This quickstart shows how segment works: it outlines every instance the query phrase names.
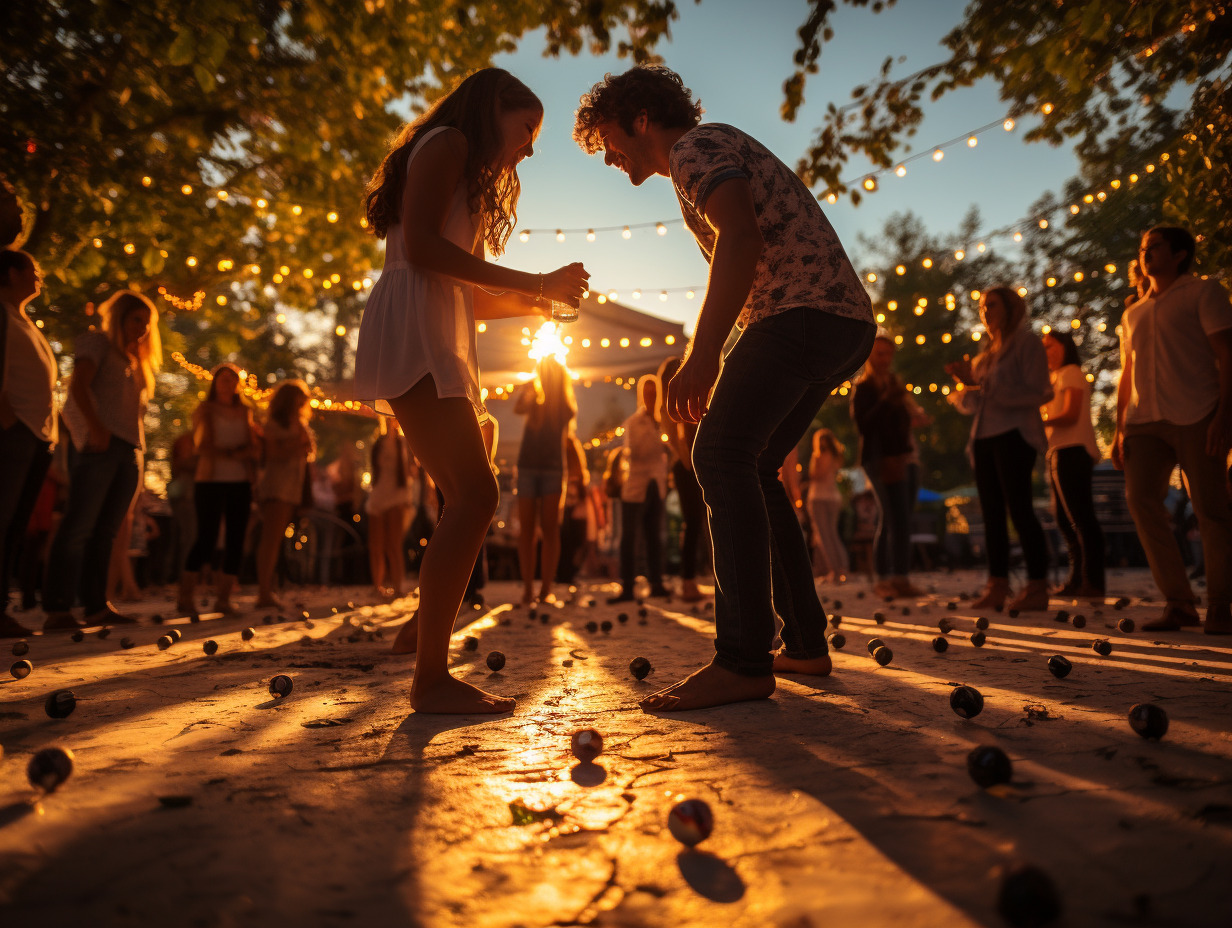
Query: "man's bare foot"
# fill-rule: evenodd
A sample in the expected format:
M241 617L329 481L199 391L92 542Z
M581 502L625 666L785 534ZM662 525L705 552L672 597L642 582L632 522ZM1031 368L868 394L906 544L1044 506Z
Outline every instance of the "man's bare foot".
M417 649L418 613L417 610L400 630L391 648L390 654L415 654Z
M735 673L710 663L683 680L642 700L639 704L645 711L681 711L705 708L743 701L768 698L774 693L776 685L774 675L753 677Z
M789 657L780 652L774 656L773 668L776 673L801 674L820 676L828 676L832 671L832 659L827 655L811 659L798 659Z
M411 705L417 713L452 714L494 714L512 711L517 703L514 699L488 693L470 684L448 675L428 688L412 684Z

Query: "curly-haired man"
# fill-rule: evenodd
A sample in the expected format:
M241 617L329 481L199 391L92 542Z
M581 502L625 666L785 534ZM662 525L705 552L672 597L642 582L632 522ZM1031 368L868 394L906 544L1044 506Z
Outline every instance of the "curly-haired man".
M868 356L876 332L870 301L833 230L812 194L786 165L752 137L728 124L700 124L702 110L678 75L666 68L641 66L606 78L581 99L573 138L588 154L604 150L606 163L624 171L636 186L655 173L672 179L685 220L711 265L707 292L685 360L667 387L667 409L675 419L699 423L692 460L707 505L716 580L716 655L710 663L682 681L641 701L645 710L687 710L771 696L777 672L825 675L832 669L824 636L825 616L814 587L805 537L777 473L789 451L800 442L826 397L857 370ZM781 652L773 653L776 614L783 620ZM733 347L721 357L733 325L741 329Z

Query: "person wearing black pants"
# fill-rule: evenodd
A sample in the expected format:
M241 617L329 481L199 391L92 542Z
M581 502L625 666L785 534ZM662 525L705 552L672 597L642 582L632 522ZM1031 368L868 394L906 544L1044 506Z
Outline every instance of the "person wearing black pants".
M662 580L663 555L662 544L663 494L667 484L666 445L654 413L658 405L659 387L656 374L646 374L637 383L638 409L623 423L625 456L629 466L621 492L621 541L620 548L621 592L607 601L612 604L635 600L636 560L638 536L644 535L646 548L647 578L650 583L652 597L666 597L670 595Z
M26 307L41 291L41 273L31 256L19 250L7 249L0 253L0 451L0 594L3 598L0 613L0 638L24 636L28 632L7 613L9 581L31 516L51 461L51 448L57 437L57 422L53 405L53 393L58 372L55 357L45 338L26 313Z
M1070 572L1067 582L1052 592L1062 595L1103 598L1106 592L1104 538L1095 513L1092 486L1093 466L1101 458L1090 413L1091 386L1082 371L1077 347L1068 331L1046 333L1043 342L1049 365L1054 398L1041 409L1049 444L1048 471L1057 523L1068 545Z
M1054 398L1044 345L1028 328L1026 303L1015 289L997 286L984 292L980 300L980 316L989 336L984 350L973 362L966 358L945 366L958 385L948 398L960 411L974 416L969 447L984 521L989 571L987 586L971 607L1041 612L1050 606L1046 577L1048 553L1044 533L1033 510L1031 475L1037 457L1048 449L1040 407ZM1027 568L1027 583L1017 596L1009 600L1009 542L1006 515L1007 507L1020 540Z

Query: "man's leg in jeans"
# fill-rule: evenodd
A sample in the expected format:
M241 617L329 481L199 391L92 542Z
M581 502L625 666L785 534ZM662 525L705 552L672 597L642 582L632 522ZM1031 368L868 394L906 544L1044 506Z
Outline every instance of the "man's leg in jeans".
M1217 625L1222 633L1232 633L1232 622L1227 615L1232 599L1232 511L1230 507L1223 461L1206 453L1206 437L1211 419L1210 415L1198 423L1176 428L1176 448L1180 464L1187 483L1201 538L1206 570L1208 600L1207 631L1214 631ZM1216 614L1216 623L1211 624L1213 610Z
M771 437L758 462L758 472L770 522L773 609L784 623L780 633L785 647L774 659L774 669L779 672L793 672L826 675L832 670L825 638L826 618L814 585L806 540L790 498L778 475L783 459L799 443L830 391L828 385L814 385L804 396Z
M1161 429L1160 422L1142 425L1131 425L1126 428L1124 440L1124 467L1127 502L1156 584L1168 605L1191 615L1195 614L1196 599L1187 576L1182 556L1172 532L1171 521L1164 502L1171 473L1177 462L1176 450Z

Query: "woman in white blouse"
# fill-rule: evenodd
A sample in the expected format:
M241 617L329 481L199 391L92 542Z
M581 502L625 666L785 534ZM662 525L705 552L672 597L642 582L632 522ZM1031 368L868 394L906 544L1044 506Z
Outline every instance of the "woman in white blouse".
M626 470L621 495L621 542L620 546L621 590L617 596L609 598L609 604L634 600L636 559L639 533L645 537L647 572L653 598L671 595L662 582L663 557L662 544L663 501L667 486L667 448L660 425L654 416L659 392L659 381L655 374L646 374L637 383L638 410L623 423Z
M969 447L984 524L990 578L983 593L972 605L976 609L1047 610L1049 603L1046 576L1048 555L1044 534L1033 507L1031 479L1036 457L1046 452L1047 443L1039 407L1053 396L1043 345L1025 323L1028 308L1020 295L1010 287L998 287L984 292L980 301L980 316L989 336L986 349L972 362L966 359L945 366L960 386L948 398L961 411L974 416ZM1026 564L1028 582L1018 596L1009 601L1009 546L1007 508L1019 538Z
M1043 340L1055 397L1041 409L1048 440L1047 468L1057 523L1066 540L1069 554L1070 576L1055 592L1062 595L1103 598L1105 594L1105 563L1104 538L1095 512L1092 485L1093 466L1101 459L1091 416L1091 387L1082 370L1079 352L1071 334L1062 330L1043 335Z

